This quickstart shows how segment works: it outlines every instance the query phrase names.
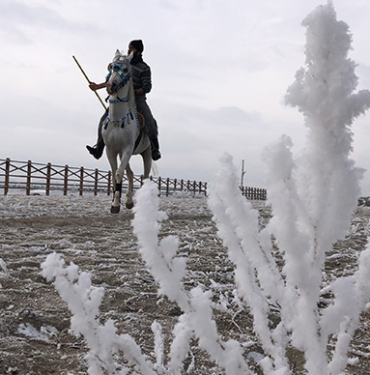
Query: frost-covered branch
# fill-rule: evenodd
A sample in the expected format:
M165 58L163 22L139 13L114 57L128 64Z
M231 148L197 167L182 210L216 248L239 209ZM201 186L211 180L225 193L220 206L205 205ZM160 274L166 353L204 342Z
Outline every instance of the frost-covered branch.
M196 336L199 340L199 345L206 350L214 361L225 369L225 373L230 375L247 374L251 373L243 356L240 344L232 340L224 342L219 335L213 316L210 292L205 292L199 287L187 292L182 282L185 275L185 261L181 258L176 257L178 246L178 239L170 236L158 241L159 222L165 218L165 214L159 211L159 200L156 185L150 181L145 181L143 187L136 193L135 217L133 221L134 232L137 236L141 253L148 269L152 274L159 285L158 293L166 296L171 300L177 303L184 313L175 327L175 338L171 347L171 358L169 362L169 372L176 374L180 374L183 367L183 362L188 353L190 338Z
M222 160L222 166L217 176L217 180L210 188L209 205L212 210L218 229L218 234L227 248L230 259L235 264L235 277L239 293L249 306L254 318L254 330L258 335L266 351L272 358L277 370L287 370L288 366L285 357L285 342L282 336L277 333L282 329L280 325L274 330L270 330L269 323L270 303L278 303L282 300L283 286L283 281L271 252L271 242L266 231L259 232L258 223L258 214L245 199L241 194L238 186L235 168L231 165L231 156L225 155ZM264 362L267 367L268 359Z
M99 309L104 293L104 288L92 286L90 275L85 272L80 272L78 266L72 263L67 267L64 262L60 255L52 252L42 264L42 274L48 281L52 281L56 289L62 298L67 304L72 314L71 323L71 330L78 335L83 335L90 350L86 357L89 366L88 371L89 375L100 375L106 372L110 374L127 374L128 368L120 368L115 362L113 355L118 350L122 351L129 365L134 366L144 373L150 375L155 375L152 364L146 360L145 356L141 353L141 349L129 335L117 335L113 320L109 320L103 325L99 323L98 319Z
M134 207L135 216L132 222L134 233L138 237L139 249L142 257L153 276L160 286L159 294L165 295L172 301L176 302L183 311L189 311L188 298L181 280L185 277L186 265L184 258L176 257L178 246L178 238L174 236L169 236L158 242L158 235L160 228L160 222L168 217L165 213L159 210L159 201L155 187L145 181L143 188L138 191L136 197L136 203Z
M344 237L345 232L348 228L360 194L359 181L362 172L355 167L350 155L352 148L352 133L349 128L355 118L366 111L370 106L370 93L367 89L354 94L358 81L354 71L355 63L347 57L352 44L348 25L341 21L337 21L332 3L328 2L327 6L321 6L306 17L302 24L307 28L306 59L306 66L297 72L296 80L288 90L286 97L286 103L296 107L303 113L307 132L306 148L293 174L295 179L299 196L311 224L304 219L294 224L300 227L296 237L306 235L306 247L300 247L302 262L305 258L308 276L306 285L296 284L300 291L300 302L306 293L305 310L313 312L311 328L305 332L310 345L305 345L308 352L306 368L313 373L322 365L318 358L326 348L326 339L328 335L341 329L349 334L352 323L345 323L339 317L346 312L339 307L350 302L350 293L345 293L353 281L345 280L338 281L333 287L337 298L336 304L325 311L323 321L331 324L321 324L320 338L316 335L320 330L318 305L326 252L330 250L334 242ZM280 196L272 196L271 201L274 208L273 216L276 221L284 218L284 207L281 207ZM296 329L303 323L307 325L308 316L303 318L304 313L297 318L301 323L297 322ZM330 374L339 373L339 366L331 366ZM284 242L284 251L290 253L292 246ZM349 311L351 317L356 320L356 311ZM337 351L341 341L342 336L338 340ZM320 347L320 352L316 353L316 347Z
M238 288L251 309L255 319L254 328L276 368L284 367L284 362L277 363L287 341L305 353L308 374L338 374L345 368L348 346L358 322L359 315L365 305L359 302L358 284L362 284L359 276L337 280L331 287L336 301L325 310L320 311L319 304L326 253L331 250L334 242L343 237L350 224L360 191L358 182L361 172L350 158L352 147L352 134L349 127L355 118L370 107L370 94L367 89L353 95L358 82L354 72L355 65L347 56L351 42L347 24L336 20L336 14L330 1L326 6L319 7L304 20L303 24L307 29L306 66L297 72L296 81L288 90L286 97L287 103L297 107L303 113L307 130L307 141L303 155L295 161L290 151L292 143L289 137L283 136L280 141L267 148L263 156L267 166L267 188L273 216L266 230L275 238L284 260L282 275L276 273L277 268L270 256L270 247L267 242L268 236L264 231L258 233L256 220L247 204L240 201L237 195L237 183L236 173L229 157L224 157L218 179L211 190L210 203L219 230L219 234L228 250L230 259L235 263ZM273 331L263 324L261 316L267 319L268 305L274 303L280 306L281 323L278 327L281 341L275 339ZM326 354L329 335L337 335L336 346L333 358L329 366ZM365 287L364 299L368 299L369 293ZM242 268L241 276L237 275Z

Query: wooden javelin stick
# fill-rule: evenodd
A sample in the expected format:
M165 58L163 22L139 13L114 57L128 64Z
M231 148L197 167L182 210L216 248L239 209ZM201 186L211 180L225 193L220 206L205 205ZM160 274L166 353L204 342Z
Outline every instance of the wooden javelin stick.
M86 79L90 85L91 82L84 71L79 63L75 57L76 56L72 56L78 66ZM103 101L99 95L95 90L94 92L95 94L106 111L106 109L107 109Z

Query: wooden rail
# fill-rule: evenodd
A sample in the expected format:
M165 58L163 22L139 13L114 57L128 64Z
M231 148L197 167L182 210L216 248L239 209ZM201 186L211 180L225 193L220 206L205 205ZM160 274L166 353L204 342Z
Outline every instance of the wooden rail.
M242 194L243 195L249 200L267 200L267 191L266 189L250 187L240 187Z
M3 189L4 195L8 195L11 190L24 190L26 195L36 194L40 190L44 191L48 197L52 191L61 191L65 196L70 192L78 193L81 197L84 193L92 193L96 195L99 193L110 195L112 190L112 180L111 171L105 171L80 167L71 167L67 165L63 166L57 165L36 163L31 161L16 161L8 159L0 159L0 189ZM150 179L157 184L159 193L167 196L175 192L180 191L189 192L193 194L202 194L207 195L207 182L174 179L150 176ZM241 189L243 195L252 200L265 200L267 195L266 190L264 189L246 187ZM143 185L144 180L142 175L138 176L134 175L134 188L137 189ZM123 185L127 188L127 180L125 175Z

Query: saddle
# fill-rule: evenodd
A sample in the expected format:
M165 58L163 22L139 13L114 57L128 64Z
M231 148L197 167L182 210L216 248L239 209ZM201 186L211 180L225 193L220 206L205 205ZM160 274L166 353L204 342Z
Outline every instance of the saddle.
M145 118L138 110L137 113L139 125L140 132L146 130Z
M134 152L135 151L141 140L144 134L147 134L148 132L145 122L145 117L138 111L137 110L137 114L139 125L139 134L135 142L134 148Z

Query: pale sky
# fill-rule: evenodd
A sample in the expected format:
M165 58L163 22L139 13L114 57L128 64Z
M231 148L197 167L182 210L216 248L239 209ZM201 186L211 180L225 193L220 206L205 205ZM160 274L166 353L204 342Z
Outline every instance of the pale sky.
M76 56L91 81L102 82L107 74L107 65L112 59L117 48L126 52L128 43L133 39L142 39L145 47L143 57L152 69L153 90L148 96L148 102L159 125L162 158L156 164L160 176L165 177L203 181L210 181L219 168L219 160L225 151L233 156L236 167L241 171L242 160L246 160L244 186L264 187L264 166L261 160L261 153L264 147L277 140L283 134L289 135L295 144L293 151L297 157L305 142L305 129L302 116L296 108L284 106L284 96L288 87L293 83L296 71L304 65L305 28L300 25L303 19L319 5L326 5L326 0L126 0L0 0L0 46L1 118L0 157L61 165L80 166L109 170L109 164L105 155L98 161L87 152L85 144L95 144L98 121L104 110L71 57ZM349 57L356 62L360 89L370 89L370 51L368 42L370 11L370 0L333 0L337 18L347 23L353 36L353 50ZM370 195L370 163L369 158L370 112L355 121L352 127L354 135L354 158L357 167L368 169L362 184L362 195ZM141 157L137 156L132 159L133 172L140 175L143 171ZM103 99L108 95L102 90L98 92Z

